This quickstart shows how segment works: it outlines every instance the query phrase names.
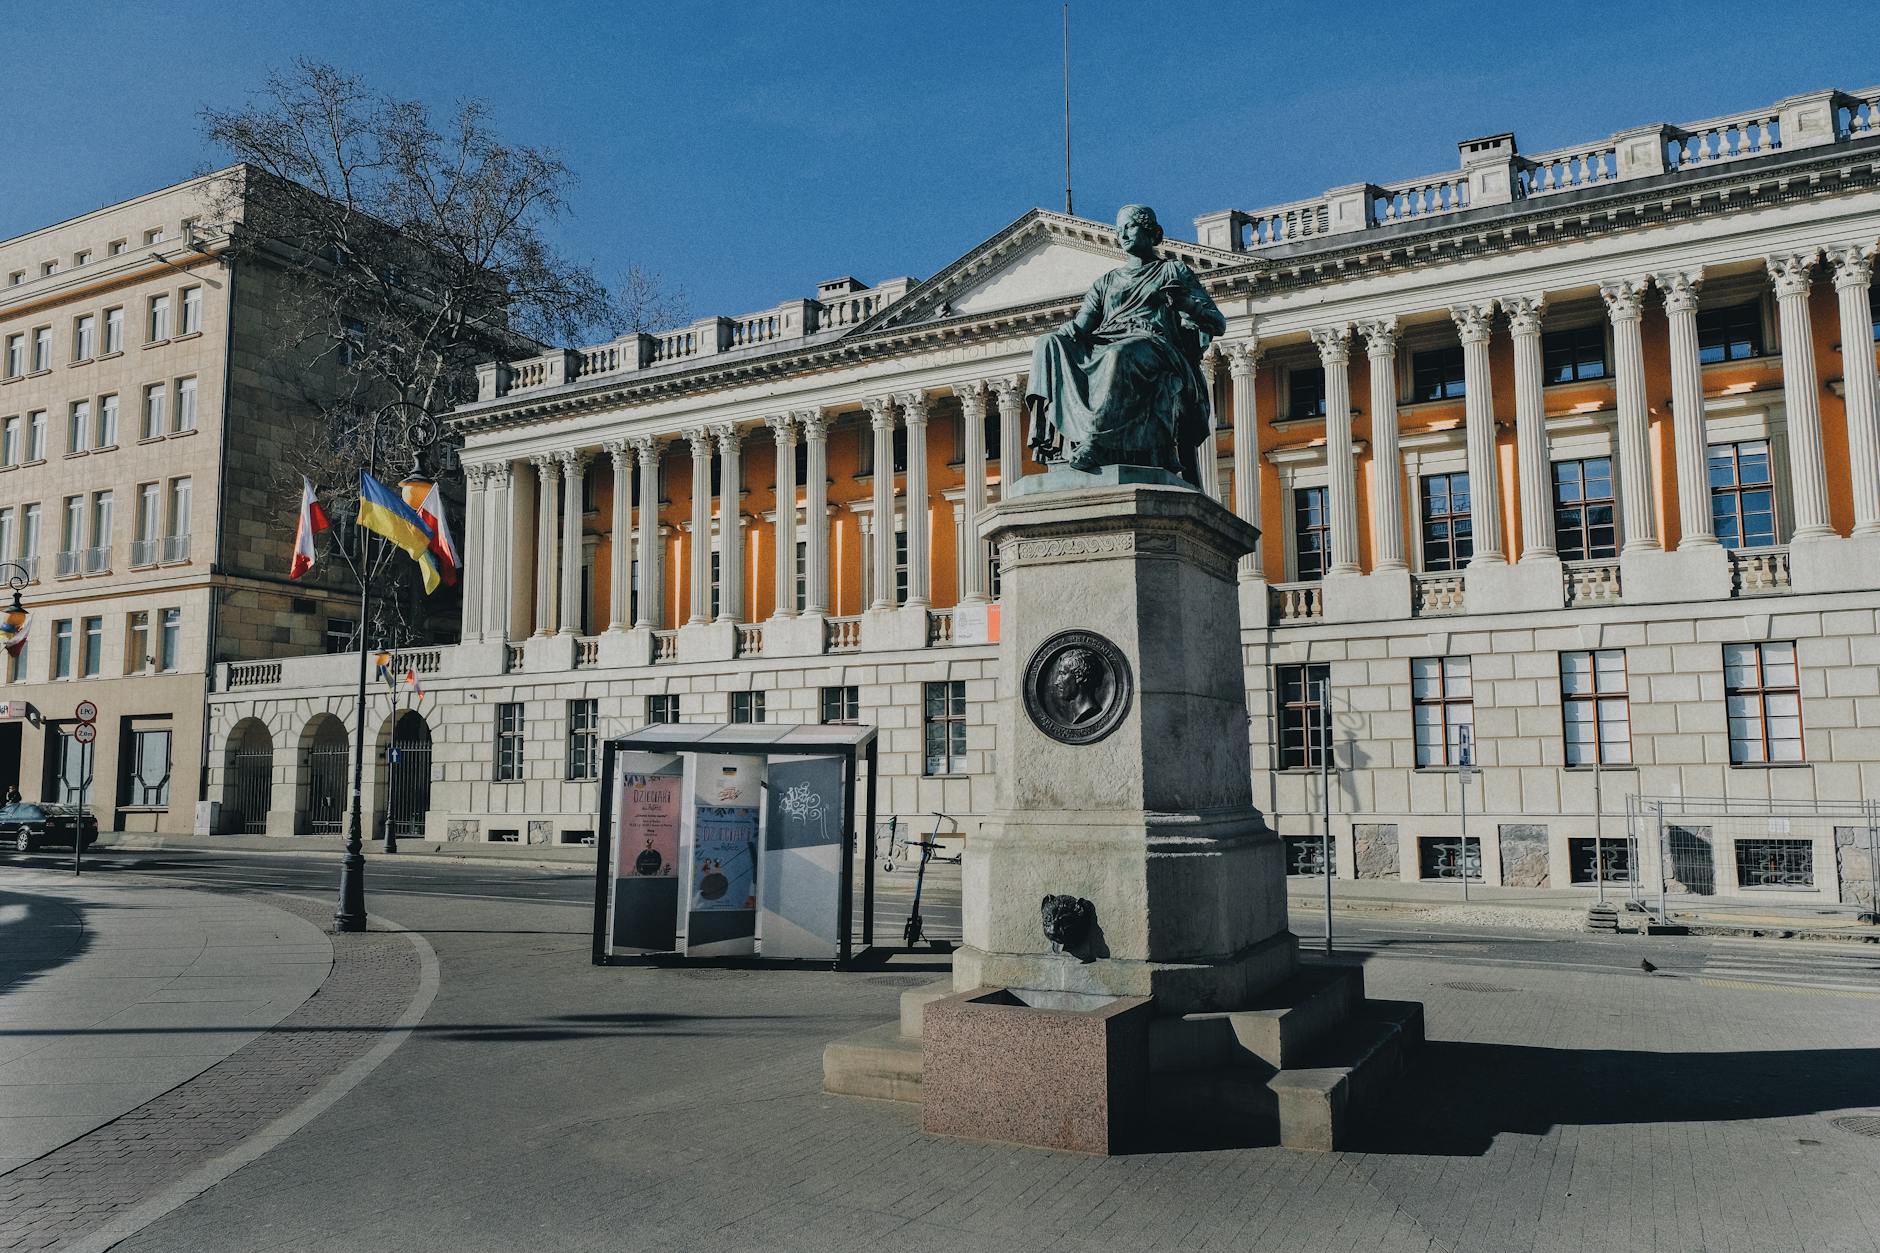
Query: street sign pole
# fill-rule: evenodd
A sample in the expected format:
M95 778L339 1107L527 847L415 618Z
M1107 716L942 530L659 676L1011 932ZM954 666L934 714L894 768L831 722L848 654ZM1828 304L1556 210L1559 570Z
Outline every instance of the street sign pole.
M83 818L88 813L95 756L96 722L99 712L95 703L88 699L79 702L74 711L77 722L72 737L81 747L80 813L74 829L74 875L82 875Z

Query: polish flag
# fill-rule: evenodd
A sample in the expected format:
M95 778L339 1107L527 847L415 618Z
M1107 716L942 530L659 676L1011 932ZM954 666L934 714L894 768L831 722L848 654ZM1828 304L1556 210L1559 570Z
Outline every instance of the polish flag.
M421 702L424 696L424 692L420 685L419 678L415 668L408 668L406 675L406 681L417 701Z
M297 527L294 551L290 568L290 578L299 579L311 569L315 561L314 536L319 532L330 529L331 524L308 478L303 475L303 494Z
M460 555L448 525L445 502L438 485L432 483L417 508L418 516L430 535L430 550L436 560L440 575L446 584L455 585L460 564Z

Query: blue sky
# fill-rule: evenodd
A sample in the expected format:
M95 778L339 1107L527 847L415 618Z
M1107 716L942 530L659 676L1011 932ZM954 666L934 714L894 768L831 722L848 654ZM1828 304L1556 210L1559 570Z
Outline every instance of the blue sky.
M497 4L475 0L145 0L18 0L0 6L14 48L0 92L8 143L0 180L0 239L172 182L224 159L201 139L198 109L239 104L271 68L303 54L358 71L383 90L445 107L466 96L482 97L509 138L555 146L581 176L558 241L607 277L636 261L683 288L693 314L749 312L812 291L826 277L925 277L1032 206L1061 207L1059 0L751 0ZM1865 88L1880 75L1857 5L1713 2L1528 5L1365 0L1324 6L1072 0L1071 22L1076 209L1107 220L1121 202L1147 200L1181 238L1198 212L1282 203L1349 182L1390 180L1453 168L1458 139L1511 129L1526 152L1597 138L1640 122L1697 120L1824 87Z

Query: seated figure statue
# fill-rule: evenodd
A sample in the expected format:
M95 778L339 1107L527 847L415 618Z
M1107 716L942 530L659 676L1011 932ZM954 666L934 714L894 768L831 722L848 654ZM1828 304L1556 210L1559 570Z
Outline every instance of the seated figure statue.
M1161 467L1200 487L1197 450L1210 431L1210 403L1199 360L1209 341L1225 329L1225 319L1188 265L1155 252L1164 237L1151 208L1134 204L1121 209L1116 224L1118 243L1131 257L1130 263L1106 273L1090 287L1077 314L1064 326L1035 342L1026 402L1032 417L1030 443L1040 462L1067 461L1075 470L1092 471L1108 464Z

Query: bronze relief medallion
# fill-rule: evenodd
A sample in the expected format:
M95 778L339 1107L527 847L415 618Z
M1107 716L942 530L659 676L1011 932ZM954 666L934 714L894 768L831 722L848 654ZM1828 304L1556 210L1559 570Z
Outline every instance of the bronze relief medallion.
M1124 654L1109 639L1088 630L1068 630L1052 636L1036 649L1027 663L1022 686L1025 707L1030 719L1043 733L1062 743L1077 745L1095 743L1114 731L1129 711L1133 695L1133 677Z

